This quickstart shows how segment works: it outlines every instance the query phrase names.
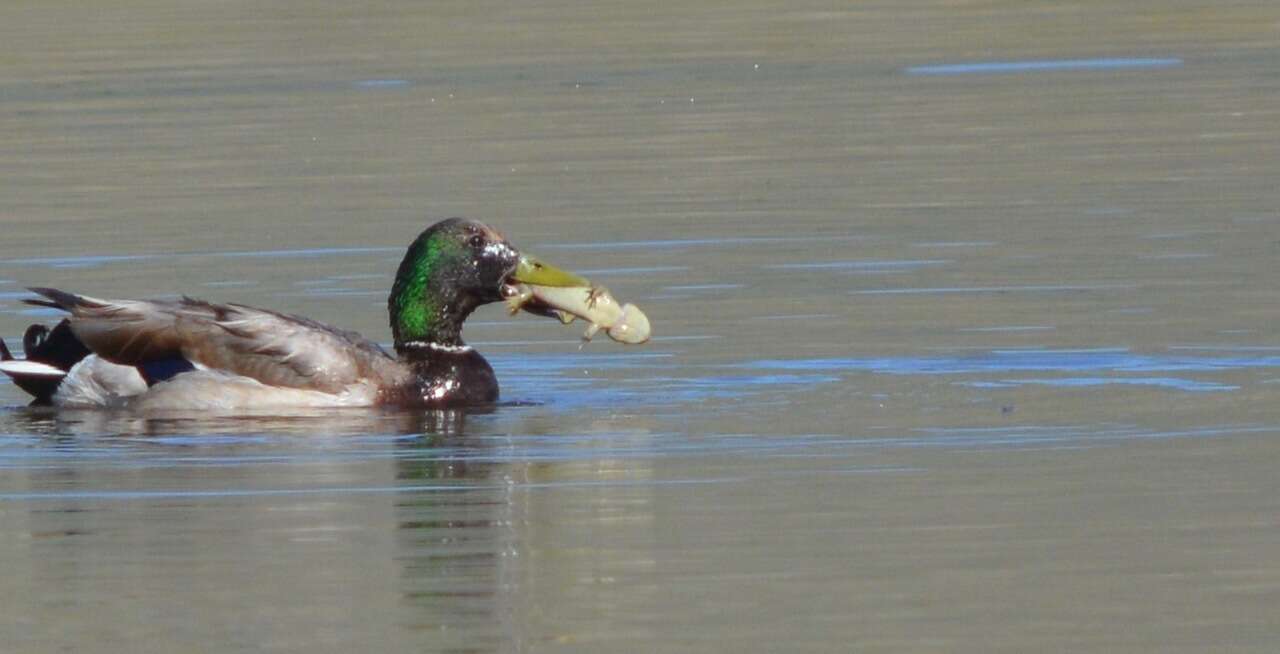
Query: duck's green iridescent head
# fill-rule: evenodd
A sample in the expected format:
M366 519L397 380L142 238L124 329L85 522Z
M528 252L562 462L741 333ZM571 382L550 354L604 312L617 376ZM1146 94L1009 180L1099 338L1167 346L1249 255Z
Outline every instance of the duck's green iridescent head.
M545 285L571 285L585 280L521 254L497 231L477 221L452 217L433 225L419 235L410 246L399 267L388 302L391 326L397 351L402 351L409 343L432 343L438 345L461 345L461 324L477 306L501 300L500 287L507 282L514 281Z

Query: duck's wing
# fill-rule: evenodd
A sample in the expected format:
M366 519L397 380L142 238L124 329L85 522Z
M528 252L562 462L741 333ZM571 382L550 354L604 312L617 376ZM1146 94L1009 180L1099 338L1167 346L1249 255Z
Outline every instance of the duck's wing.
M309 319L236 304L219 304L185 297L175 301L110 300L87 297L48 288L29 289L48 300L27 300L32 304L68 310L72 332L92 351L111 362L138 367L156 361L183 359L210 369L246 376L267 385L335 393L354 383L363 381L384 382L401 373L399 364L380 347L356 333L340 330Z

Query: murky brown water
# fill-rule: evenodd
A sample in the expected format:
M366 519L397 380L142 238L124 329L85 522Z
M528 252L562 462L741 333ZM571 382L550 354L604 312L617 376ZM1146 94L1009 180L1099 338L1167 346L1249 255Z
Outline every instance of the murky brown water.
M107 296L193 295L278 307L387 339L383 300L402 247L430 221L453 214L487 219L528 250L592 276L646 308L660 337L642 349L597 342L578 352L577 329L486 308L469 323L467 338L491 355L512 406L470 415L345 412L260 419L32 412L14 386L0 386L0 575L0 651L692 651L1272 651L1280 631L1280 484L1280 340L1276 336L1280 145L1279 10L1271 3L831 3L566 4L317 6L311 2L158 4L145 0L87 9L80 3L14 3L0 9L0 332L12 339L49 314L20 306L21 286L39 283ZM1010 62L1014 70L930 66Z

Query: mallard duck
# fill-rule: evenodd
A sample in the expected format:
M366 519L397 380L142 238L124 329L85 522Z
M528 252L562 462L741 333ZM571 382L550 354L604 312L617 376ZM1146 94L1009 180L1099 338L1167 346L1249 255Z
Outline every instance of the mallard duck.
M364 406L387 405L437 407L492 403L499 397L499 385L488 361L460 338L463 323L478 306L501 300L509 285L590 286L586 280L520 253L495 230L479 222L454 218L430 226L411 243L398 269L388 301L395 356L365 337L302 317L236 304L221 304L185 297L179 300L104 300L48 288L29 289L42 297L26 303L64 310L71 315L52 329L34 324L23 337L27 360L14 359L0 341L0 369L35 397L34 404L155 409L244 409L291 406Z

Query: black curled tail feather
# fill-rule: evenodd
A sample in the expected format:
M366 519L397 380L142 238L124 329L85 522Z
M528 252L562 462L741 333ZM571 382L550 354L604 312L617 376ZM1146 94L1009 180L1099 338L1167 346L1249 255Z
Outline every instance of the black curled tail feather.
M55 366L66 371L70 370L73 366L92 352L76 337L70 326L70 320L63 319L51 331L43 325L36 324L29 327L24 337L24 351L27 359Z

